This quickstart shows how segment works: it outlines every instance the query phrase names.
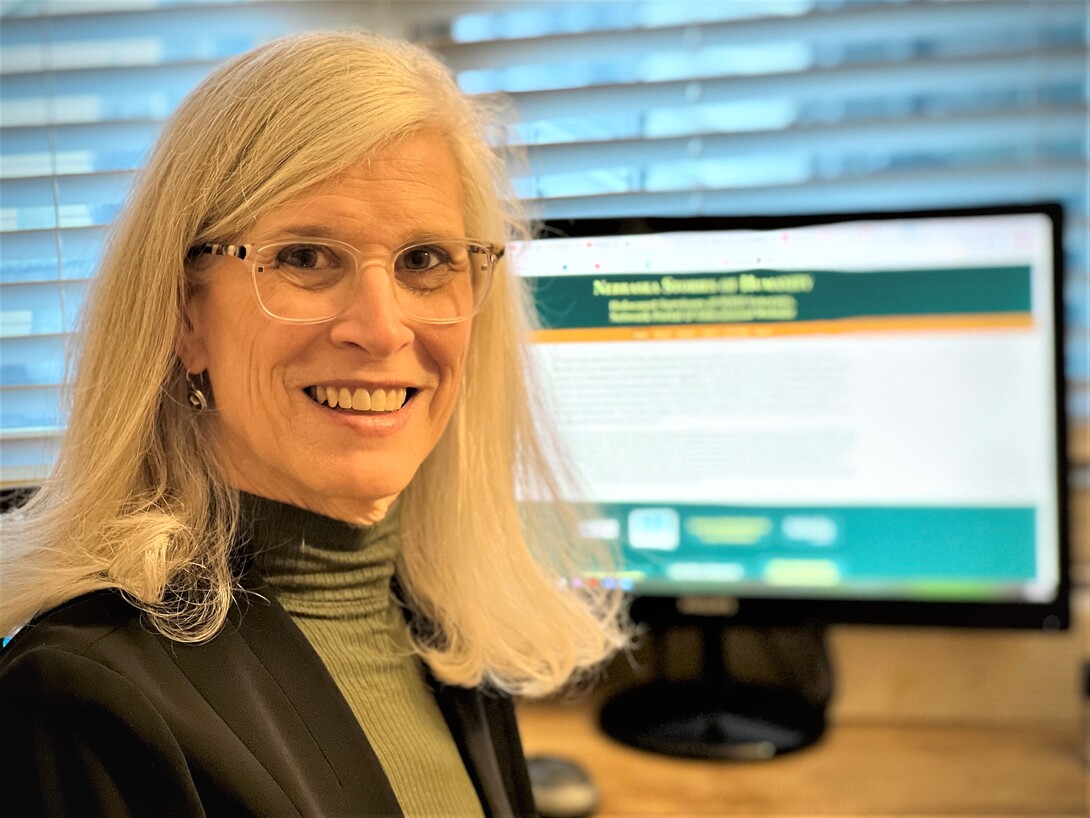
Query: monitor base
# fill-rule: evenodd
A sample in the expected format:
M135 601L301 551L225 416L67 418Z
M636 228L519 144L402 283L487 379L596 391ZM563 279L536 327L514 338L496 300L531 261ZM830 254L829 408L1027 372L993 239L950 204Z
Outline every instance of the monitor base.
M742 761L763 760L804 748L819 740L826 728L825 706L809 702L789 691L746 685L713 686L701 681L672 681L664 680L641 685L617 694L605 704L600 715L601 729L618 741L643 750L674 756Z

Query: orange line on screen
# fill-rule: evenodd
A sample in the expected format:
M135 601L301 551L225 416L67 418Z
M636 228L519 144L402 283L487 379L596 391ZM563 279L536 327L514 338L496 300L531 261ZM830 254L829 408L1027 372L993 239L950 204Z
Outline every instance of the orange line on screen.
M715 324L663 325L632 327L598 327L536 330L530 334L535 343L555 343L644 340L687 340L738 337L750 338L793 335L892 332L974 331L992 329L1031 329L1034 323L1031 313L998 313L994 314L929 315L853 318L811 321Z

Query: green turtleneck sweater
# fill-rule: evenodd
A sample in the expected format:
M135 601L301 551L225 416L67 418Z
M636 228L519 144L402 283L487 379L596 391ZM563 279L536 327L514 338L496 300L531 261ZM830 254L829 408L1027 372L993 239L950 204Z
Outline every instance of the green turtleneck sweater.
M405 618L390 589L400 543L397 504L382 522L370 527L358 527L270 500L243 495L243 513L251 528L257 566L287 612L320 656L348 702L376 754L407 818L418 816L483 816L482 809L453 739L424 678L421 663L411 650Z

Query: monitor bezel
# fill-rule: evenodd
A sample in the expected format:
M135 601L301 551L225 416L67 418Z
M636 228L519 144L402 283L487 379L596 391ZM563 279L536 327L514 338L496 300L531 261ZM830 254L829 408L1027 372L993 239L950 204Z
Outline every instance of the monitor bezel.
M551 219L540 222L534 236L539 239L608 236L658 232L714 230L771 230L855 221L884 221L900 219L1035 214L1047 216L1052 226L1054 388L1058 532L1058 578L1056 598L1042 601L1018 600L991 602L825 598L815 595L649 595L636 592L631 595L631 614L638 621L671 624L691 624L715 615L742 624L786 624L801 623L930 626L935 627L1067 630L1071 623L1070 539L1066 395L1064 373L1063 288L1064 284L1063 207L1057 201L950 208L735 216L657 216Z

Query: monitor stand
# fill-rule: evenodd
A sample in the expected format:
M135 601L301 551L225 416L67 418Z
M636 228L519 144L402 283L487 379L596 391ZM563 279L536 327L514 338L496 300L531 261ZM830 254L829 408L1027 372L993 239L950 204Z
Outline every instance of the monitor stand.
M831 689L831 667L828 660L823 627L813 625L801 631L805 643L802 650L777 651L779 662L793 664L781 674L788 684L768 685L738 682L728 676L723 651L724 623L703 624L701 630L702 669L699 678L686 680L660 679L619 692L606 702L599 716L602 729L614 739L639 749L672 756L733 760L762 760L810 746L823 735ZM800 633L792 629L791 637L797 639Z

